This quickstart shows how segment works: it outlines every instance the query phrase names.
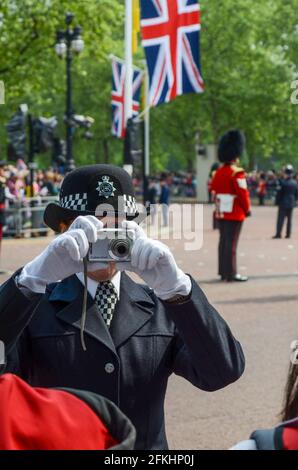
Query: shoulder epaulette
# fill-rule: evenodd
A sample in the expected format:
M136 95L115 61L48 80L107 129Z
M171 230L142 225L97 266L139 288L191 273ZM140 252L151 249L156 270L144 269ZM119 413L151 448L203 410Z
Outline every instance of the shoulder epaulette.
M242 168L238 167L232 167L233 171L233 176L238 173L242 173L246 171Z

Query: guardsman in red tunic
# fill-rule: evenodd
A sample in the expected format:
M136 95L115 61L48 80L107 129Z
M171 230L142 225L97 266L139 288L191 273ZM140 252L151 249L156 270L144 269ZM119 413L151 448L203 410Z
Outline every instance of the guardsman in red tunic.
M245 171L237 166L238 160L243 153L245 145L245 139L242 133L237 130L230 130L220 139L218 154L219 159L223 164L217 171L214 176L211 187L215 195L216 213L216 217L218 220L220 233L219 248L219 274L224 281L246 281L248 278L237 273L236 262L236 251L240 233L243 222L250 213L250 199L247 184Z

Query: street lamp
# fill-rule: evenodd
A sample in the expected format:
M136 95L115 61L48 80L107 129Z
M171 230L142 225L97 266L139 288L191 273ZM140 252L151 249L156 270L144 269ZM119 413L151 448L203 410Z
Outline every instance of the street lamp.
M79 54L84 49L84 42L81 36L82 30L80 26L77 26L73 28L71 26L74 16L72 13L66 13L65 18L65 22L67 26L65 30L57 30L55 50L60 59L66 58L66 112L65 116L66 130L66 172L70 171L75 168L75 165L72 150L73 128L72 117L74 113L72 106L72 90L71 69L73 54Z

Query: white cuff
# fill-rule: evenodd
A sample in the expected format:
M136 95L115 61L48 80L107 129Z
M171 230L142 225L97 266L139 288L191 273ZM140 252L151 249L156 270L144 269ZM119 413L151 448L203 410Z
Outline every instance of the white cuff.
M25 274L23 269L18 277L16 281L19 288L24 288L34 293L39 293L44 294L46 289L46 285L47 285L44 281L39 278Z

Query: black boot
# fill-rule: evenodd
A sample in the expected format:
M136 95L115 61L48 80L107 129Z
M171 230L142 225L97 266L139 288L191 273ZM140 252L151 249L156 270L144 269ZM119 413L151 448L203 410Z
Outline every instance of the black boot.
M235 274L235 275L227 279L227 282L244 282L248 281L248 277L246 276L244 276L240 274Z

